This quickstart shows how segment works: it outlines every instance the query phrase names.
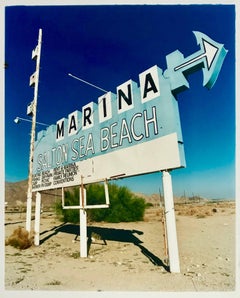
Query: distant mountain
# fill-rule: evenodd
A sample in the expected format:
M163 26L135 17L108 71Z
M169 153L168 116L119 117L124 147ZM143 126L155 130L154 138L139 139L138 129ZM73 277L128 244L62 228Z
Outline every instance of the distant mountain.
M15 206L22 202L22 203L26 205L27 197L28 180L22 180L24 181L14 182L5 182L5 200L8 204L8 206ZM56 200L60 200L61 198L61 190L59 189L57 190L52 190L41 192L42 194L42 201L45 206L51 206ZM147 195L140 193L135 193L136 195L141 197L145 199L146 202L151 203L155 206L159 205L160 204L159 199L159 195L155 194L151 195ZM35 199L33 199L34 203Z
M5 202L7 202L9 206L15 206L22 202L22 203L26 205L27 197L28 180L24 180L23 181L15 182L14 183L10 182L5 182ZM51 190L42 192L42 203L46 206L52 206L56 200L61 200L61 188L56 190ZM151 203L155 207L161 206L164 204L163 195L160 201L160 194L154 194L148 195L140 193L134 193L138 196L144 198L147 203ZM196 202L205 201L205 199L198 197L190 197L192 198L184 197L174 197L175 203L179 203Z
M28 181L26 180L22 180L24 181L14 182L6 182L5 185L5 202L9 203L7 204L10 205L16 205L16 203L17 201L26 202L27 197L27 193Z
M5 182L5 202L7 202L8 206L15 206L22 202L22 203L26 205L27 199L28 180L22 180L24 181L14 182ZM46 206L51 206L56 200L57 199L61 199L61 190L51 190L53 191L42 192L42 203ZM33 203L35 202L35 198L33 195Z

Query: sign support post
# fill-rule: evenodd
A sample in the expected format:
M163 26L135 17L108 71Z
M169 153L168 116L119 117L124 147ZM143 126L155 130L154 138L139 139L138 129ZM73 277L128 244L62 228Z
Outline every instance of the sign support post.
M166 170L162 172L162 178L164 197L165 210L166 218L166 227L167 233L168 249L170 272L176 273L180 273L179 255L177 238L176 225L174 206L173 194L172 185L172 181L170 173Z
M85 206L87 201L86 199L87 193L85 187L84 189L83 180L83 176L81 176L81 183L79 195L79 205L81 206L80 211L80 253L80 257L85 258L83 257L87 257L87 212L85 208L83 207Z
M34 234L34 244L37 246L39 246L40 240L40 222L41 206L41 193L39 192L37 192L36 197L35 213L35 217Z
M80 209L80 257L85 258L83 257L87 257L87 213L85 209Z

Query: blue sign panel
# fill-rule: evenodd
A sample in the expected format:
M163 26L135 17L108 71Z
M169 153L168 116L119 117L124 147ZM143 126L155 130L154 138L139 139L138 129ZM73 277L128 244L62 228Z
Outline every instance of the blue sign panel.
M189 73L203 67L203 85L210 88L214 85L226 54L223 45L216 43L200 32L194 32L200 47L199 51L186 58L177 50L166 57L168 69L164 71L156 65L139 74L139 85L131 79L116 87L116 93L109 92L98 98L98 103L91 102L80 109L75 111L38 134L35 144L33 178L33 190L38 190L77 185L81 183L89 183L107 179L112 179L177 168L185 167L185 160L178 105L174 95L190 86L185 77Z

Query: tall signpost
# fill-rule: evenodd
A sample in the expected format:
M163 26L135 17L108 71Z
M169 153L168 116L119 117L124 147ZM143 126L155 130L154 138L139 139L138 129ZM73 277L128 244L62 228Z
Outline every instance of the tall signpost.
M217 43L201 32L194 32L200 50L185 58L181 52L177 50L166 56L167 68L164 72L156 65L139 74L139 88L137 83L131 80L125 82L116 88L116 94L109 92L98 98L98 104L91 102L82 107L81 111L77 110L69 114L67 118L62 118L45 130L38 133L33 157L33 149L34 133L31 139L30 170L28 199L29 203L27 227L30 231L29 209L31 211L31 196L32 190L38 193L38 203L40 199L39 192L49 189L62 188L62 204L64 209L80 209L80 249L81 257L87 257L87 208L107 208L109 204L107 181L122 178L156 172L162 172L162 177L166 216L166 229L170 270L172 272L180 272L179 256L171 175L170 171L179 168L185 167L185 156L178 105L176 94L190 87L186 76L194 71L202 69L203 73L203 85L211 90L217 78L227 52L222 44ZM104 182L106 203L101 205L88 205L86 192L84 186L95 182ZM80 201L78 206L65 206L64 199L64 187L79 186ZM38 51L35 87L35 96L33 108L33 121L32 134L35 129L36 106L37 100L37 87L39 71L40 51ZM35 232L39 233L40 212L38 207L37 215L38 222ZM39 36L39 48L41 43Z
M36 62L36 71L31 75L30 80L30 86L35 88L34 89L34 98L31 105L31 112L28 113L32 115L32 121L31 134L30 145L29 166L28 186L27 195L27 204L26 225L26 229L30 234L31 230L31 225L32 203L32 177L33 173L34 153L35 132L36 128L36 113L37 109L38 91L39 76L40 68L40 57L41 53L42 37L42 29L39 29L38 41L38 45L36 47L32 52L32 59L37 61Z
M166 221L167 240L168 254L170 271L175 273L179 273L180 271L180 265L178 249L177 233L176 228L176 224L174 207L174 203L172 185L172 181L170 173L167 171L162 171L162 180L164 196L165 213Z
M197 52L186 58L183 57L182 53L177 50L166 57L168 68L165 72L166 78L169 78L171 85L171 90L176 93L190 87L185 76L190 73L199 69L203 68L203 85L210 89L214 84L217 78L227 52L222 45L213 41L207 36L199 32L194 32L197 42L200 46L200 50ZM168 249L170 272L180 272L180 265L179 258L175 215L171 176L169 171L162 171L162 179L164 195L167 235Z

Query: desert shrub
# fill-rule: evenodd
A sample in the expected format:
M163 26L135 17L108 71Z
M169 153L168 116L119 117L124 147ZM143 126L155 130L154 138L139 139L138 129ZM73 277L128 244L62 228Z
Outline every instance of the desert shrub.
M211 211L207 210L206 212L205 210L205 215L208 216L212 216L212 215Z
M204 214L200 213L195 216L199 219L204 218L207 216Z
M192 203L191 205L184 205L180 206L180 204L177 209L177 215L188 216L194 216L198 218L203 218L207 216L211 216L213 215L212 211L212 207L207 205L208 204L204 205L200 206L201 205L195 205L195 207Z
M136 196L126 187L120 187L114 184L109 184L110 207L108 208L88 209L88 220L93 221L100 222L98 221L115 222L123 222L138 221L143 220L145 210L146 206L144 199ZM91 184L87 186L87 205L101 204L105 204L105 197L104 186L101 184ZM72 222L74 223L79 222L79 210L62 210L61 206L59 203L56 208L58 213L61 217L63 221L68 222ZM78 188L74 188L73 192L65 192L65 204L72 205L79 205L79 192Z
M188 215L196 215L198 213L198 209L196 208L190 208L188 212Z
M52 280L54 281L51 281L45 284L48 285L61 285L61 281L57 280Z
M149 202L146 203L146 208L150 208L154 206L153 203Z
M33 243L33 237L30 236L28 231L21 227L18 227L18 228L14 230L13 234L7 239L5 243L6 245L10 245L16 248L21 249L26 249L30 247Z
M143 220L146 204L144 199L136 196L126 187L120 187L114 184L109 184L110 207L106 209L93 209L89 210L89 216L92 221L120 222L125 222L138 221ZM104 203L105 197L103 185L99 184L92 184L87 188L88 196L88 200L89 204L94 204L95 200L97 200L97 204Z

